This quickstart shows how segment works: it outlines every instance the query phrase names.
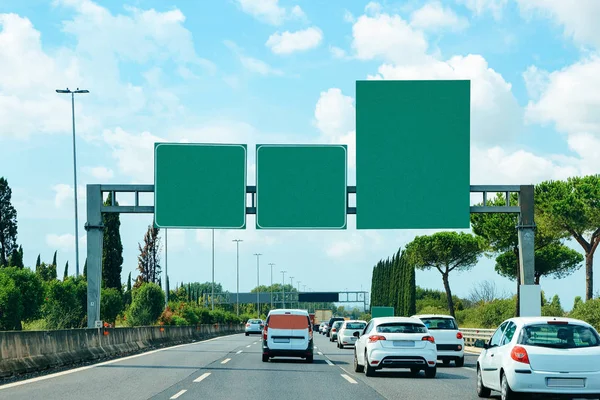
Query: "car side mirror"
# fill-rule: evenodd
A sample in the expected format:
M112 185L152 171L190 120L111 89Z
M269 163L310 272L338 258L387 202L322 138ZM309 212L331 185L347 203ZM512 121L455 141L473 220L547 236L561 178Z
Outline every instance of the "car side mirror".
M353 334L353 336L358 338L360 337L360 333L357 331L356 330Z
M483 344L483 349L487 350L487 349L491 348L490 344L487 342Z

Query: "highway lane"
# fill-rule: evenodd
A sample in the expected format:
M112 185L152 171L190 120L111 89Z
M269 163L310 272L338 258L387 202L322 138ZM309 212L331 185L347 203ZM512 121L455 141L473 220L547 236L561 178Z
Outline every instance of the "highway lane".
M141 399L196 399L200 398L259 400L298 398L312 398L324 396L328 399L418 399L422 398L443 399L476 399L474 363L476 356L468 356L464 368L439 368L436 379L426 379L422 373L418 378L404 372L378 372L378 376L370 378L352 371L352 349L340 350L324 336L315 333L316 348L314 363L309 364L299 359L273 359L268 363L262 363L260 335L246 337L242 334L163 349L16 383L0 386L0 399L55 400L121 398L130 400Z
M427 379L422 371L417 377L412 376L408 370L401 369L397 370L387 370L377 371L375 377L367 377L362 373L355 373L353 367L353 348L338 349L335 342L330 342L324 335L316 334L315 341L319 351L329 360L347 372L350 377L373 388L382 396L387 399L451 399L472 400L479 399L475 392L476 382L476 363L477 355L465 354L465 365L461 368L454 367L452 362L448 368L438 364L436 378ZM492 396L492 398L499 398L499 396Z

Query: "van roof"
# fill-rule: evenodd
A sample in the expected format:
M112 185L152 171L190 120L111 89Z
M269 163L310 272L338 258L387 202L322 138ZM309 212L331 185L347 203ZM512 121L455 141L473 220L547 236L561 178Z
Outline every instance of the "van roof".
M307 311L306 310L294 309L274 309L269 312L269 315L284 315L288 314L293 315L302 315L307 316L309 315Z

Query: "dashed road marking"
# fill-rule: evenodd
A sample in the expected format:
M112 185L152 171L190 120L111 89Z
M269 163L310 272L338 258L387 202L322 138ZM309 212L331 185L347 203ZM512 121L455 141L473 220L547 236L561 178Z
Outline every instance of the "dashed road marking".
M252 343L255 345L259 343L257 342Z
M341 374L341 375L344 379L350 383L354 384L358 384L356 383L358 382L349 376L345 374Z
M221 364L225 364L228 363L231 359L232 358L227 358L221 362Z
M242 350L240 350L235 353L238 354L242 353Z
M318 354L322 356L324 354L320 351L318 351Z
M325 359L326 363L330 365L331 366L335 365L328 359Z
M212 374L210 373L204 373L204 374L194 380L193 382L200 382L205 379Z
M185 393L188 390L181 390L181 391L171 397L170 399L176 399Z
M476 369L475 368L467 367L461 367L464 369L471 371L476 372Z

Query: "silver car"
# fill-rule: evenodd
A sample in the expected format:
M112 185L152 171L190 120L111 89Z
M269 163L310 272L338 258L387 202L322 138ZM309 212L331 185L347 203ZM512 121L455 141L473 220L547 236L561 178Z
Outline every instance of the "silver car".
M245 327L245 336L249 336L250 333L254 333L261 334L264 328L264 321L260 319L249 319L246 324Z

